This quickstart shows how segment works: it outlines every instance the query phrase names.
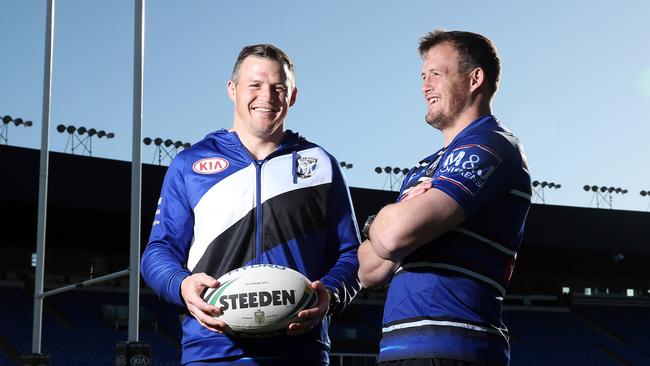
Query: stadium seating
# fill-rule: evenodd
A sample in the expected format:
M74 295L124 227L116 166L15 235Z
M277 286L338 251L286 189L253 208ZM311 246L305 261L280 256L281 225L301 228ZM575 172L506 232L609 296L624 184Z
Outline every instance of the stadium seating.
M612 339L612 348L626 359L634 360L650 365L650 308L643 306L624 306L626 307L608 305L590 306L574 306L574 311L578 314L587 322L591 324Z
M507 309L504 313L504 319L511 333L512 366L588 365L593 366L650 365L650 331L650 314L647 306L641 307L601 305L581 306ZM127 339L127 330L124 311L128 303L128 296L125 290L73 290L46 298L44 305L42 351L49 355L51 366L110 365L114 363L116 344ZM382 305L380 299L368 299L363 295L333 322L331 330L333 349L332 365L373 365L380 333ZM0 366L16 366L20 356L31 352L32 299L30 294L20 287L0 286L0 361ZM145 291L141 298L141 314L140 339L150 345L152 365L178 365L180 354L179 344L180 334L178 314L174 308Z
M44 308L42 342L42 351L50 356L50 365L113 365L117 343L128 339L126 324L116 325L103 317L102 307L108 304L126 307L128 303L128 296L125 292L79 291L71 291L46 298ZM32 299L20 288L0 287L0 311L4 314L12 314L3 318L0 336L15 348L18 355L31 353ZM180 354L178 344L179 338L170 339L169 333L178 336L178 331L155 329L151 323L141 322L140 339L150 344L152 356L151 360L153 365L178 365ZM11 355L1 352L0 365L7 360L11 360ZM155 299L145 301L154 307L157 303L165 305ZM157 306L151 313L162 314ZM17 360L13 359L7 365L16 365ZM142 298L154 297L143 293ZM167 316L165 322L174 321ZM145 312L143 304L141 313Z
M621 344L613 337L569 308L556 308L555 311L515 311L504 311L504 321L507 325L512 335L511 347L512 357L512 366L559 365L650 365L650 358L645 357L631 348ZM620 328L621 333L631 335L630 329ZM639 340L650 337L647 333L637 335ZM627 311L627 308L618 306L619 311Z

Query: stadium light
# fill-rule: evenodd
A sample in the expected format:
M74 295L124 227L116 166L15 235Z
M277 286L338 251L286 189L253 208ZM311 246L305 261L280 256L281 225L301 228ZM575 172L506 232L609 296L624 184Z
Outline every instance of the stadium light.
M384 179L384 183L382 188L385 188L387 181L390 186L390 190L394 190L395 187L399 187L409 170L408 168L403 168L387 166L383 168L378 166L373 170L378 174L384 173L388 176Z
M72 154L74 154L75 148L82 147L82 156L86 151L90 157L92 155L92 137L103 138L110 139L115 137L114 132L107 132L103 130L98 131L94 128L87 129L85 126L78 127L71 125L58 124L56 130L60 133L67 133L69 134L64 151L66 153L69 145Z
M6 146L8 143L8 127L12 121L15 127L22 125L24 127L32 127L32 120L25 121L21 118L17 118L13 119L10 115L6 115L1 118L2 124L0 127L0 144L3 140Z
M342 167L340 168L343 168L347 170L353 168L353 164L349 163L344 162L346 161L342 161L338 164Z
M178 150L182 148L185 149L189 148L191 144L187 142L183 142L179 140L174 141L171 139L163 139L159 137L154 138L146 137L141 141L148 146L152 144L155 146L154 157L153 155L152 164L153 164L157 156L158 165L162 165L163 161L168 159L170 163L178 152Z
M583 188L586 192L593 191L592 197L590 203L590 207L595 200L596 208L600 208L601 204L607 205L611 210L613 207L613 194L619 194L623 195L628 193L628 190L619 187L607 186L588 185L584 185Z
M14 119L14 121L13 121L15 126L23 125L25 127L31 127L32 125L32 121L23 121L23 119L21 118L16 118L18 119Z
M552 182L540 181L535 180L532 182L532 186L535 187L540 187L544 188L546 187L551 188L558 189L562 187L561 184Z
M545 204L545 188L552 189L559 189L562 187L561 184L552 182L534 180L532 183L533 189L533 198L537 197L541 202L543 204Z
M640 194L642 197L646 197L646 196L650 197L650 190L642 190L641 189ZM647 206L646 211L650 211L650 201Z

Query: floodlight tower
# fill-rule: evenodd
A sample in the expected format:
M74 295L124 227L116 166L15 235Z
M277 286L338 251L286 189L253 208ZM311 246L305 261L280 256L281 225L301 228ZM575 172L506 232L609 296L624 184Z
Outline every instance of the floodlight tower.
M69 135L63 152L68 152L68 147L70 147L71 154L74 154L75 149L80 147L83 149L81 155L88 152L88 156L92 156L92 137L111 139L115 137L114 132L107 132L103 130L98 131L94 128L76 127L72 125L67 126L60 124L56 128L58 133L68 133Z
M8 128L12 121L15 126L32 127L32 121L25 121L21 118L13 119L10 115L6 115L1 118L2 123L0 125L0 145L4 141L5 145L8 145Z
M545 192L544 192L546 188L551 189L561 189L561 184L555 183L554 182L538 181L536 180L532 182L533 190L533 197L537 197L541 202L543 204L545 204Z
M378 174L384 173L388 176L384 179L384 183L382 188L386 188L386 183L389 182L390 190L393 191L395 187L399 188L402 182L409 170L408 168L403 168L387 166L383 168L377 167L373 170Z
M592 185L586 185L582 188L589 193L589 191L593 192L591 201L590 206L595 200L596 208L600 208L601 204L606 205L611 209L613 208L613 194L627 194L629 190L625 189L612 187Z
M162 165L162 162L168 159L170 164L178 152L178 150L182 148L185 149L191 146L191 144L186 142L185 143L179 140L175 141L175 142L170 139L163 139L159 137L154 138L146 137L142 140L145 145L150 145L153 143L156 147L152 161L152 165L157 156L158 160L158 165Z

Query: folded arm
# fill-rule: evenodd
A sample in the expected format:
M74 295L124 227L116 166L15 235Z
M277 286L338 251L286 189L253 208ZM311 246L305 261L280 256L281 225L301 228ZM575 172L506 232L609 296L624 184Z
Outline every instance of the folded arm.
M426 181L415 187L397 203L387 205L379 211L370 228L368 241L364 242L359 251L360 265L359 277L364 285L377 285L388 282L403 259L416 250L464 221L465 215L461 206L451 197L441 190L432 188L430 181Z

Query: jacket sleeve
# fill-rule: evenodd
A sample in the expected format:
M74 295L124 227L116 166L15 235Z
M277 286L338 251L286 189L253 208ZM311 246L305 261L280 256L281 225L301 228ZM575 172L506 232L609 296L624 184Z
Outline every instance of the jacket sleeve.
M173 161L165 176L149 240L141 260L142 275L146 283L163 299L178 306L185 307L185 304L180 294L180 284L190 273L186 266L189 248L193 234L194 217L189 201L183 175L184 163L183 154L179 154Z
M336 251L337 257L333 266L321 280L324 285L339 297L339 306L331 311L334 315L339 314L353 299L361 287L357 274L359 266L357 251L360 241L356 220L348 187L340 170L339 165L332 157L332 185L328 200L328 246Z

